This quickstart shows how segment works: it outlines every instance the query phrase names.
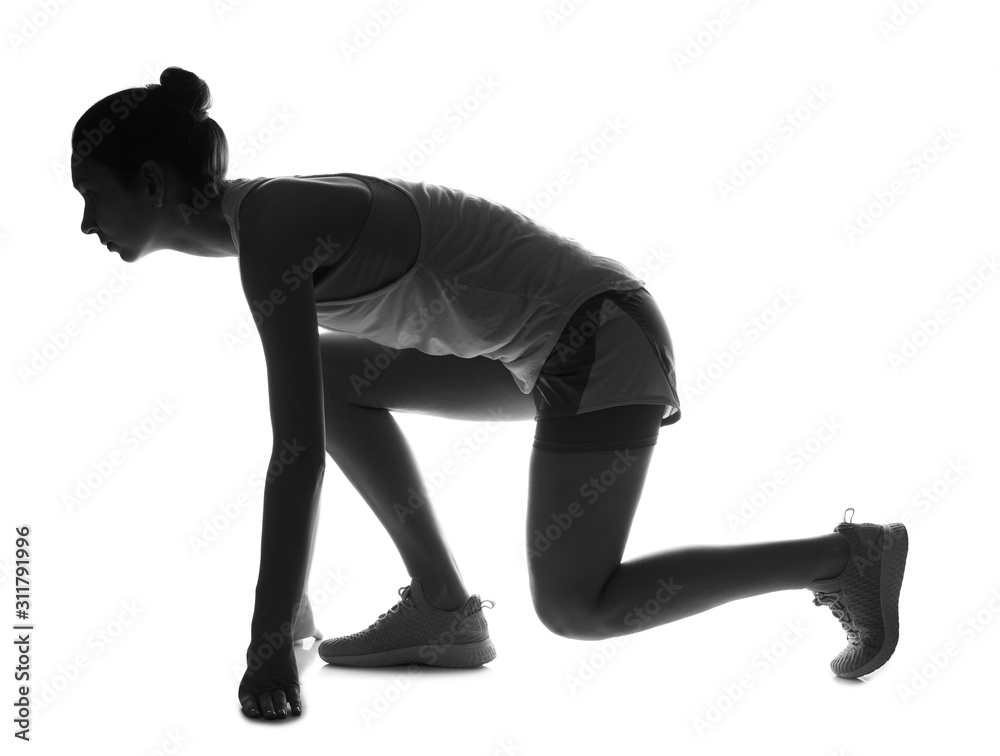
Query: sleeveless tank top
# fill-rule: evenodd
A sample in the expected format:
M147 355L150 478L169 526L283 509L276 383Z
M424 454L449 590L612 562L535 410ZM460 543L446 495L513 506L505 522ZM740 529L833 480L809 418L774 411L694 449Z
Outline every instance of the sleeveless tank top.
M325 177L347 176L365 181L373 194L369 214L358 237L335 265L313 275L318 325L328 330L349 333L393 349L414 348L431 355L481 356L502 361L523 394L531 393L542 367L575 310L589 298L604 291L638 289L645 285L623 263L592 253L573 240L561 236L516 210L470 193L439 185L351 173L296 176L318 181ZM222 208L239 250L239 208L247 195L270 178L239 179L223 193ZM413 266L392 281L381 280L389 255L407 254L406 244L419 244ZM368 294L337 299L337 289L343 291L345 279L355 290L361 282L372 287Z

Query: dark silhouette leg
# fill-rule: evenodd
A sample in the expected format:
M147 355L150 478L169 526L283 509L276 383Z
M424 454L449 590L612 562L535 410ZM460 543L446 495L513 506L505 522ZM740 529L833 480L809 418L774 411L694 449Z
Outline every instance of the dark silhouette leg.
M554 633L576 639L600 639L633 633L687 617L731 601L780 590L803 589L813 580L838 575L848 563L849 543L836 532L812 538L732 546L694 546L658 553L622 563L621 559L655 446L632 450L567 452L532 449L527 526L528 559L532 598L540 620Z

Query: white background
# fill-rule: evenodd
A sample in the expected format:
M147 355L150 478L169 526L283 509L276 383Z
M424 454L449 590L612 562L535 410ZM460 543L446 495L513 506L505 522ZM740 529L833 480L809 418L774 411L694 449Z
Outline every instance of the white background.
M337 753L729 753L748 748L780 753L853 754L993 749L1000 583L997 566L997 321L997 235L997 5L988 2L872 3L436 2L32 2L5 4L2 204L3 460L6 481L0 547L4 641L3 737L14 731L14 526L32 527L32 742L24 751L62 755L87 742L117 754L219 754L322 748ZM235 258L208 260L164 249L129 267L80 230L83 202L68 177L70 133L80 114L107 94L153 82L172 64L206 79L232 151L230 178L352 171L453 186L526 211L530 200L546 206L538 221L637 272L661 307L673 337L684 419L661 435L625 558L685 545L744 543L828 534L853 506L856 522L908 522L911 552L901 596L901 643L888 665L858 683L835 679L827 666L846 641L834 617L805 591L778 592L737 602L611 643L565 640L545 630L532 611L522 539L533 422L500 427L397 414L427 477L451 459L460 471L431 494L469 590L497 603L485 612L500 656L479 671L346 670L323 665L313 648L298 652L306 714L279 724L244 720L235 695L247 643L257 569L262 491L247 482L267 464L270 436L265 365L255 329L234 346L225 341L249 322ZM325 637L359 631L392 605L409 578L387 535L337 467L329 466L310 588ZM789 481L735 529L727 517L781 470ZM718 188L769 138L778 146L728 198ZM124 460L76 506L66 499L115 450ZM190 543L214 519L223 531L200 553ZM853 240L846 229L866 208L877 217ZM787 455L813 438L811 459L794 467ZM146 418L151 434L134 446L123 438ZM824 444L813 437L830 418L842 428ZM445 136L427 156L416 149L437 128ZM160 400L176 407L162 422L148 421ZM482 442L467 461L458 451L476 432ZM784 313L770 310L780 291L795 297ZM557 193L548 189L563 170L573 179ZM602 141L607 118L626 128ZM95 317L84 315L89 297L104 302ZM878 205L894 181L906 191ZM916 351L894 366L907 338ZM939 309L948 318L926 336ZM292 116L278 131L277 110ZM72 322L75 335L55 345Z

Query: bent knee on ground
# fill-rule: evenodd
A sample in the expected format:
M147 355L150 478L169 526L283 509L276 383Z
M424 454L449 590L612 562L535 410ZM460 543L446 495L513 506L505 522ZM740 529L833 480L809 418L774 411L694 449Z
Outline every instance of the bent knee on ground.
M565 638L581 640L598 640L612 636L608 623L601 613L597 596L590 598L564 591L558 592L543 591L533 586L531 591L534 610L541 623L551 632Z

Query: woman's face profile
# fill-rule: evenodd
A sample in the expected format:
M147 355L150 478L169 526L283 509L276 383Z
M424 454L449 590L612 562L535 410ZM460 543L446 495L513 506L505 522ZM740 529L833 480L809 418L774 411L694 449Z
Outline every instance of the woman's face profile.
M85 202L81 228L83 233L96 235L103 243L110 244L110 250L128 262L133 262L152 250L150 230L148 221L153 205L151 199L121 185L111 170L91 160L82 160L72 171L73 184L83 197Z

